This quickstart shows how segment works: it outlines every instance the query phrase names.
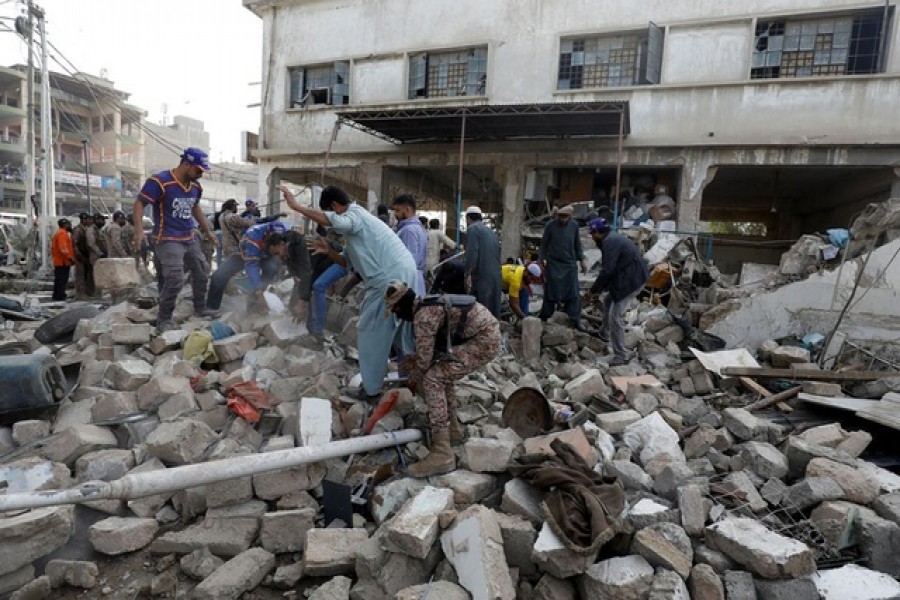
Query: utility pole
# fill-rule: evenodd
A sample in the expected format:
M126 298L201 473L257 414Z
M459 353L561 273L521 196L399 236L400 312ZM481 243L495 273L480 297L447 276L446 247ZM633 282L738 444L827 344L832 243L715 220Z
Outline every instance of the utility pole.
M55 204L55 187L53 174L54 166L53 155L51 98L49 76L49 58L47 50L47 38L45 14L42 9L34 7L35 15L38 19L41 33L42 89L41 109L42 113L41 123L42 127L41 141L43 157L41 217L39 221L41 250L41 273L46 274L53 270L50 261L48 227L56 211Z
M88 140L82 138L83 152L85 183L86 193L88 208L88 212L93 213L90 188L90 156L88 148Z
M32 9L32 1L28 0L27 11L27 35L28 53L26 90L27 96L26 154L25 160L26 180L26 190L25 205L26 213L29 217L28 222L34 223L37 216L34 205L35 185L35 146L34 123L34 62L33 41L34 21Z

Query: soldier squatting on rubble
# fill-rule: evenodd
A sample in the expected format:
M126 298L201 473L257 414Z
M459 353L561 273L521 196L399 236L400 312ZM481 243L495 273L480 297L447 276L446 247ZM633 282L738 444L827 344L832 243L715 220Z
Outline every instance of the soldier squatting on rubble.
M455 395L455 381L488 363L500 354L501 338L498 320L472 296L432 296L421 298L403 282L391 281L384 292L384 301L389 311L402 320L412 323L416 344L416 352L405 357L400 368L408 374L410 389L415 392L420 384L428 406L428 420L431 430L431 450L426 458L408 468L410 476L422 478L449 472L455 468L455 459L451 444L462 443L462 434L457 416L457 401Z

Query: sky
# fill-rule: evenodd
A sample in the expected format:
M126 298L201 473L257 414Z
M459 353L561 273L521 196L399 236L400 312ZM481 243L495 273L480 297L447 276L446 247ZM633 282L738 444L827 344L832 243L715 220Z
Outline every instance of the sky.
M262 54L262 22L238 0L34 0L46 13L48 40L80 71L98 76L104 70L117 89L131 94L129 102L148 111L147 119L155 123L162 123L163 105L167 105L168 123L176 115L183 115L203 121L211 143L210 157L215 162L240 160L240 131L245 130L256 132L259 126L259 108L246 107L259 102ZM24 12L24 0L0 0L0 63L4 66L27 63L27 45L6 28L14 25L10 19ZM54 58L55 52L49 47L51 71L67 72Z

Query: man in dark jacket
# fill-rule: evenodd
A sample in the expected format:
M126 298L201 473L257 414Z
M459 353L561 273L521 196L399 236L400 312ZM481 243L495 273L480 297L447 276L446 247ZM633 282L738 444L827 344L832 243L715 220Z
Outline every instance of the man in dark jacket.
M478 206L471 206L466 211L465 215L467 224L466 239L465 274L470 283L470 293L497 318L500 312L502 278L501 271L500 245L496 234L482 222L482 212Z
M573 208L569 205L557 210L554 219L546 224L540 246L540 257L544 265L544 298L539 317L544 322L553 315L559 303L563 304L565 311L574 327L581 331L588 331L581 321L581 301L578 278L579 263L583 274L587 269L584 253L581 245L578 224L572 220Z
M601 338L609 340L613 354L607 362L611 366L626 364L629 360L624 341L625 330L623 316L630 303L642 289L648 278L648 269L636 245L630 240L620 234L610 232L610 227L604 218L595 218L589 224L589 232L602 253L602 270L587 296L608 292L603 301L603 323L599 334Z

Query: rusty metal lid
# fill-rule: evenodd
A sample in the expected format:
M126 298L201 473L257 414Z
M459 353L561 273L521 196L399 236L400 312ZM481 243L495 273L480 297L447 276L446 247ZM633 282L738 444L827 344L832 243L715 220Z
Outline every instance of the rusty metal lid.
M520 437L524 439L543 434L553 426L553 417L548 401L542 392L534 388L528 387L523 387L513 392L505 404L502 414L502 421L505 426L514 430Z

